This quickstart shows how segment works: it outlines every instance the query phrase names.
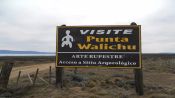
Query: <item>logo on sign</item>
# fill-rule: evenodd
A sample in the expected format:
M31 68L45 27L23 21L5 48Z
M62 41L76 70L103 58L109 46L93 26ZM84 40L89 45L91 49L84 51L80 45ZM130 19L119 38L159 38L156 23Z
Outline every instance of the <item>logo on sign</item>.
M74 39L73 38L70 34L70 30L66 30L66 37L65 35L62 39L62 43L61 46L64 47L66 46L64 45L68 45L70 49L71 47L72 49L72 43Z

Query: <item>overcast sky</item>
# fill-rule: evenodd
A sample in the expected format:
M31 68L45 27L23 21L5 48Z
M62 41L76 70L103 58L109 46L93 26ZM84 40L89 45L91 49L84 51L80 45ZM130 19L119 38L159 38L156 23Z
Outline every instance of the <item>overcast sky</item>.
M23 50L42 51L55 52L56 30L56 26L64 24L69 25L128 25L132 22L135 21L137 24L142 25L142 52L151 52L155 53L164 52L175 52L175 0L85 0L24 0L0 0L0 50Z

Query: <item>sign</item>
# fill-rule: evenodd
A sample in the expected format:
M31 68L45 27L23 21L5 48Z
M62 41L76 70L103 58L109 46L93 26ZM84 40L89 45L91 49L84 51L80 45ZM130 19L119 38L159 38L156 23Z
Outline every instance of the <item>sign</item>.
M141 68L141 26L139 25L114 25L110 26L59 26L57 27L56 56L56 67L99 67L120 68Z

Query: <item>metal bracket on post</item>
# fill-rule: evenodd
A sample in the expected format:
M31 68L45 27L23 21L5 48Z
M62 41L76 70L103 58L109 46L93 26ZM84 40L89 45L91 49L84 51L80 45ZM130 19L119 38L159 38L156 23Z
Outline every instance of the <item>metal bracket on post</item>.
M63 67L56 67L56 86L61 88L63 87L63 74L64 74L64 68ZM66 26L66 25L61 25L61 26ZM58 34L57 34L57 37L58 37ZM57 33L59 32L57 31ZM58 28L57 29L58 29ZM58 45L58 44L57 44ZM58 46L57 46L58 47Z
M143 75L142 66L141 69L134 69L134 75L135 81L136 93L139 95L144 95L143 86ZM134 22L133 22L129 25L138 25Z

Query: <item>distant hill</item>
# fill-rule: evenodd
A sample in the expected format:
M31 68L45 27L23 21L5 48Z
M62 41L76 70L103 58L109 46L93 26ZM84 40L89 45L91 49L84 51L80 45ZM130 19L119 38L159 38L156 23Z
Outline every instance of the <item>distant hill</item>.
M53 54L53 52L45 52L31 51L20 51L6 50L0 50L0 54Z
M45 52L31 51L21 51L7 50L0 50L0 54L56 54L53 52ZM144 55L175 55L175 53L141 53Z

